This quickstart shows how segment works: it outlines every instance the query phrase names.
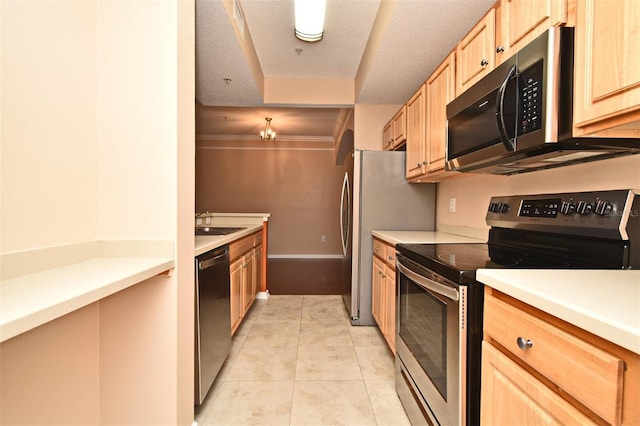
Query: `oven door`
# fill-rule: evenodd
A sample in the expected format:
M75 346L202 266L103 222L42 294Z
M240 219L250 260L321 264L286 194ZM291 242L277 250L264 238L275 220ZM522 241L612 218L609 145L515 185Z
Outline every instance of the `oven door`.
M461 376L466 369L465 354L465 329L461 326L466 310L460 308L466 301L466 286L460 286L398 254L397 260L398 304L398 323L397 350L398 364L400 368L399 375L409 376L396 380L399 387L403 382L412 388L413 399L419 404L420 411L433 416L438 424L464 424L466 420L465 406L460 402L465 382ZM404 399L403 404L414 405ZM407 389L403 389L403 394L407 394Z

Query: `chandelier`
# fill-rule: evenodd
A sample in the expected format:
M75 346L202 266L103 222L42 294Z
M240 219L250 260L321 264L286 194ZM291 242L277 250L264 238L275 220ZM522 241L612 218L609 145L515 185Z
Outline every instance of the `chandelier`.
M271 124L272 118L270 117L266 117L265 119L266 123L265 126L265 130L261 131L260 134L260 139L263 140L275 140L276 138L276 134L271 128Z

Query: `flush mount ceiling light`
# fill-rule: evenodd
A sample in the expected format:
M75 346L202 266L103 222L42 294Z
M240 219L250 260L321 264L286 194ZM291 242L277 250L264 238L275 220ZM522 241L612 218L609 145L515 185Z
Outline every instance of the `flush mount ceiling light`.
M271 130L271 124L272 118L270 117L266 117L265 119L266 123L265 126L265 130L261 131L260 134L260 139L263 140L275 140L276 138L276 134L275 132Z
M298 39L308 42L316 42L321 40L323 36L323 31L325 12L326 0L295 0L295 34Z

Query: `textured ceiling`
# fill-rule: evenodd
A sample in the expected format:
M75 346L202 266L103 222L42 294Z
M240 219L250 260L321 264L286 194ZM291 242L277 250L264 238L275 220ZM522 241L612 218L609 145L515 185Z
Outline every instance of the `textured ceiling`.
M316 43L307 43L297 40L294 35L294 0L238 0L264 77L303 78L330 78L355 79L365 50L375 47L373 63L364 76L364 82L356 96L356 103L373 104L403 104L492 5L495 0L328 0L323 41ZM249 66L249 62L230 21L239 15L227 13L223 1L234 8L232 0L196 0L196 96L199 103L220 115L231 116L239 112L246 114L243 121L264 127L264 116L274 116L274 125L284 131L284 123L276 118L277 106L264 104L259 88ZM230 128L230 119L207 123L207 115L202 115L196 130L198 134L219 135L255 135L254 128ZM372 44L371 32L374 27L381 2L393 5L393 12L378 44ZM309 123L317 119L309 105L299 108L295 105L287 105L286 115L300 113L300 121ZM309 124L307 131L297 130L291 134L318 136L319 129ZM325 123L322 136L331 136L335 128L335 123ZM226 114L223 107L252 107L244 109L231 108ZM224 83L224 78L231 78L230 84Z

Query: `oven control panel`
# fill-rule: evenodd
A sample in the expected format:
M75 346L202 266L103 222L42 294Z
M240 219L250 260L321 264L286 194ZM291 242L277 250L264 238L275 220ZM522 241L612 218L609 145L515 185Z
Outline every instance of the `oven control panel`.
M546 232L557 232L581 235L595 236L613 233L623 234L630 218L640 222L638 192L633 190L600 191L553 194L501 196L492 197L489 204L486 219L488 225L505 228L536 230Z

